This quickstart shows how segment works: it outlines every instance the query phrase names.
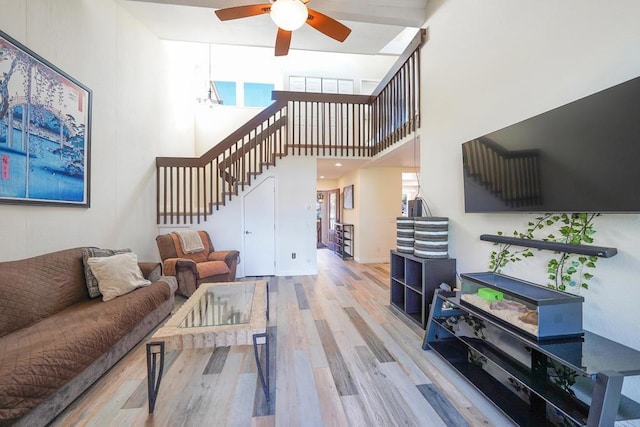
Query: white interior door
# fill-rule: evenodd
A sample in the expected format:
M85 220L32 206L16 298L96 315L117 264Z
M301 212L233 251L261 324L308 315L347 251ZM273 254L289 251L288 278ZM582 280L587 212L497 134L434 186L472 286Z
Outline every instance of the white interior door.
M269 177L260 183L252 187L250 191L243 198L244 211L244 253L242 257L245 276L258 276L275 275L275 178Z

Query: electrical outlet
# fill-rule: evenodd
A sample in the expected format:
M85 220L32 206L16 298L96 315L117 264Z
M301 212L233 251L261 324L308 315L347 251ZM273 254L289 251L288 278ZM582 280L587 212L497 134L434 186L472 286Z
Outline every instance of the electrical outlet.
M296 259L296 254L294 251L291 255L292 259Z

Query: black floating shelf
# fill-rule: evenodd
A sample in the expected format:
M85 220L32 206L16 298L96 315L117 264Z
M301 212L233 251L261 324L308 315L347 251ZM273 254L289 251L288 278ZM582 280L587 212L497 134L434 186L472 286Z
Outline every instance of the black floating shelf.
M507 244L524 247L549 250L560 252L580 254L605 258L610 258L617 254L617 248L586 245L579 245L530 239L517 238L495 235L481 234L480 239L484 241Z

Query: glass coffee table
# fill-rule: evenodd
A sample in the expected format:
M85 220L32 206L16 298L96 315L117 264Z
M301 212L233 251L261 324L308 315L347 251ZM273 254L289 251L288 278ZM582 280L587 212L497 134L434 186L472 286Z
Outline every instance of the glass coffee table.
M249 281L243 282L203 283L174 315L160 329L155 332L147 346L147 368L149 413L153 413L158 392L163 373L165 351L201 348L211 348L241 345L252 345L260 379L266 399L269 400L269 342L266 326L269 315L268 281ZM266 360L264 371L259 359L258 345L264 345Z

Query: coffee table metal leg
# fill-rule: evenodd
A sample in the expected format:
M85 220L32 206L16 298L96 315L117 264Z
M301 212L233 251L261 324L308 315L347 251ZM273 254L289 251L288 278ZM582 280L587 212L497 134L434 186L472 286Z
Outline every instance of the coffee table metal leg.
M165 344L164 340L159 342L151 342L146 344L147 358L147 372L148 394L149 412L151 415L154 411L156 399L158 393L161 380L163 373L165 353Z
M259 333L257 334L253 334L253 344L254 354L259 376L262 385L266 400L269 401L269 367L270 363L269 356L269 338L268 333ZM264 338L264 350L266 354L265 367L264 372L260 361L258 351L258 344L257 340L260 338Z
M269 303L269 282L267 279L266 284L266 319L268 322L269 318L269 308L270 310Z

